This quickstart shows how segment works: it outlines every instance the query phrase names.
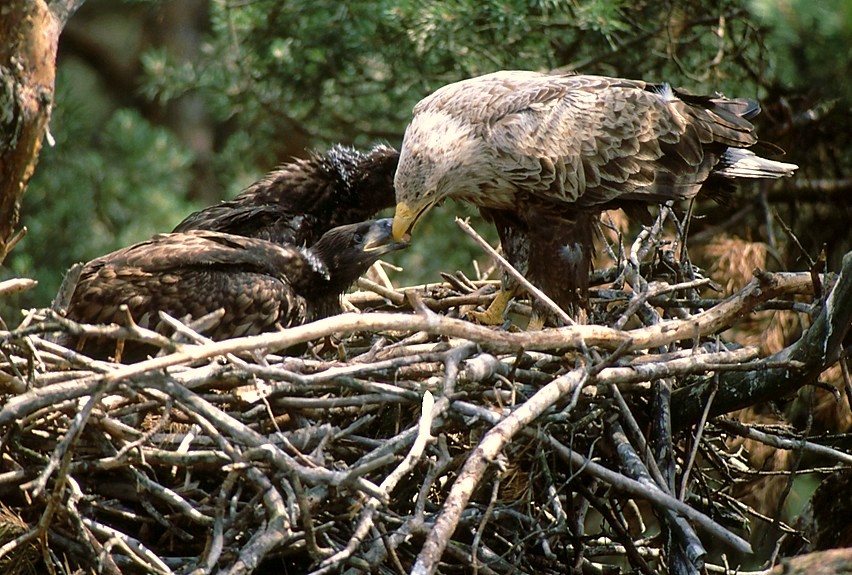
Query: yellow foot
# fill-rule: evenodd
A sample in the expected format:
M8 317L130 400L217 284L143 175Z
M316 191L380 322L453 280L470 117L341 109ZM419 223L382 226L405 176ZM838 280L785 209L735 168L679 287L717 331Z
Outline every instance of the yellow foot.
M483 312L472 311L468 313L469 318L483 325L500 325L504 323L504 314L514 294L514 290L505 291L502 287L487 309Z
M545 316L538 312L534 311L530 314L529 322L526 328L527 331L539 331L543 329L545 324Z

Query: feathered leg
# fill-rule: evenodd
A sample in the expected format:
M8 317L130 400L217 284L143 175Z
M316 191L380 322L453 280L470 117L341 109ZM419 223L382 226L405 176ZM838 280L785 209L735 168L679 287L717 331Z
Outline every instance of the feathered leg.
M593 238L596 213L579 210L569 214L561 213L545 208L531 208L529 212L529 258L527 278L545 293L566 312L576 315L580 308L588 307L588 286L593 250ZM548 308L539 302L533 302L535 312L546 317L551 314Z

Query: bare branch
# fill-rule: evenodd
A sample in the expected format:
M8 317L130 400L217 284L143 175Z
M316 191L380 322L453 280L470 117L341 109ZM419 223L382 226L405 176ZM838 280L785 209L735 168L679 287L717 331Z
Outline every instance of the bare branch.
M852 324L852 252L843 257L841 272L824 305L808 330L796 343L769 357L766 361L777 362L782 366L795 361L800 368L776 367L750 372L725 374L720 378L719 387L710 412L711 416L727 413L758 402L785 396L814 381L819 374L839 359L843 341ZM677 390L673 395L672 408L676 426L683 427L697 421L710 390L709 383Z

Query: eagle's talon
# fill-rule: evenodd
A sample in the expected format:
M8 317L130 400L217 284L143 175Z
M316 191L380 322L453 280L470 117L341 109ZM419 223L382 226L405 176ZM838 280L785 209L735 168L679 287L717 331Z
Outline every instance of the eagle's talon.
M501 325L506 321L504 316L511 301L514 295L514 290L505 291L502 287L496 295L487 309L483 312L473 311L468 312L467 317L471 320L483 325L497 326Z
M540 313L534 311L530 317L529 322L527 325L526 331L540 331L544 328L545 324L545 316Z

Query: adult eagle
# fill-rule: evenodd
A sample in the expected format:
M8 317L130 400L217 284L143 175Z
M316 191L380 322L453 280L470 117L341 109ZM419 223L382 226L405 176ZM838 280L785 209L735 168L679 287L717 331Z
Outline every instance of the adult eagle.
M329 231L311 248L278 245L264 240L210 231L193 231L158 235L151 239L95 259L84 267L67 308L66 317L78 322L96 324L125 323L126 313L119 308L124 303L135 324L164 333L171 331L158 315L161 310L176 318L198 318L222 308L225 315L205 334L216 340L259 333L300 324L340 312L339 295L382 255L407 246L391 239L391 218L337 227ZM67 336L60 342L98 357L105 357L115 350L114 342L100 341L81 342ZM128 345L124 351L124 360L138 360L154 349Z
M191 230L209 230L268 240L282 245L311 246L327 231L335 227L367 220L379 211L394 205L393 177L400 155L395 149L380 145L365 153L352 148L338 145L323 154L318 154L283 165L247 188L233 199L198 211L190 215L174 228L173 232L185 232Z
M407 237L418 220L433 206L448 198L472 203L496 225L508 261L564 309L585 298L593 249L594 223L603 209L692 198L706 184L739 178L776 178L790 175L798 166L760 158L748 149L758 142L750 119L760 111L756 101L687 94L663 84L588 75L550 75L526 71L501 71L445 86L418 103L404 137L395 182L397 204L392 233L397 240ZM498 320L515 286L504 278L504 295L491 310L491 320Z

